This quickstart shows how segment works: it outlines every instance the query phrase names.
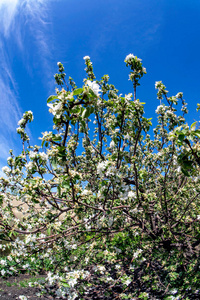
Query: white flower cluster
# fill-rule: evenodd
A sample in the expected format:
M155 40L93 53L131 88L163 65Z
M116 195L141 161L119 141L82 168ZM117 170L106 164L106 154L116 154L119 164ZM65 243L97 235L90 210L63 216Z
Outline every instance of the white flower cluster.
M163 81L156 81L155 84L155 89L161 89L163 85L162 82Z
M94 272L100 272L100 274L104 274L106 271L106 270L105 266L101 265L98 265L94 267Z
M105 161L98 163L97 168L97 175L98 173L101 177L108 176L113 176L117 174L117 170L115 166L115 165L109 163L109 161ZM114 144L111 142L112 143L111 145L113 148Z
M40 159L44 161L45 163L48 159L48 155L45 153L44 152L30 151L29 154L29 158L34 160L35 159Z
M176 116L171 110L167 110L166 112L166 116L169 118L176 118Z
M18 134L20 134L24 141L29 139L28 135L25 132L25 127L27 123L33 121L33 115L32 111L28 111L24 113L22 118L23 119L19 120L18 124L19 126L16 130Z
M46 141L44 140L50 140L52 137L52 131L49 132L45 131L46 132L42 132L42 136L43 134L42 138L40 137L39 139Z
M13 158L11 156L7 158L7 162L9 166L12 166L14 162Z
M49 284L52 285L58 280L60 279L60 276L56 274L55 275L51 272L48 272L47 274L47 278L46 279Z
M97 168L97 175L98 173L101 177L102 176L104 175L104 171L107 167L109 162L108 161L105 161L98 163Z
M134 58L136 57L132 54L130 54L126 56L125 61L125 62L129 62Z
M18 125L20 126L24 126L26 122L24 118L22 118L22 119L18 121Z
M124 282L124 283L126 286L131 285L129 284L133 281L129 278L127 278Z
M101 91L100 86L95 82L97 81L93 81L87 80L86 83L89 87L94 93L96 96L99 96Z
M128 198L132 198L130 199L136 198L136 193L132 191L129 191L128 194Z
M143 60L139 58L138 57L133 55L134 54L129 53L131 54L127 55L124 61L127 63L131 63L133 59L136 61L140 62Z
M25 240L26 245L27 244L31 243L35 243L36 241L36 235L28 235Z
M90 60L90 56L84 56L83 58L85 61Z
M163 100L163 95L166 95L168 92L166 89L165 85L161 82L163 81L156 81L155 84L155 89L158 89L157 95L157 99L161 100L162 98Z
M18 127L16 130L18 134L22 134L26 132L25 131L24 128Z
M144 251L141 249L137 249L137 250L133 255L133 256L135 259L139 257L138 256Z
M28 171L32 171L32 170L35 166L35 165L32 161L30 162L26 164L25 163L25 167Z
M183 97L183 93L182 92L178 92L180 93L177 93L176 98L182 98Z
M165 105L161 105L163 104L159 105L155 111L157 114L161 114L162 115L165 113L166 109Z
M127 94L129 95L125 95L125 101L128 102L132 99L133 95L132 93Z
M6 260L2 259L1 261L0 259L0 265L2 266L6 266L7 264Z
M86 189L84 189L81 193L81 195L85 196L90 195L91 195L91 191Z
M7 176L11 171L11 169L9 167L5 166L3 167L2 168L2 172L6 174Z
M18 124L19 126L24 128L28 121L33 121L33 115L32 111L28 110L30 111L25 112L23 115L22 119L18 121Z
M46 105L50 108L49 110L50 114L51 112L58 120L62 114L62 103L60 102L52 104L47 103L49 104Z
M88 277L91 274L87 271L81 270L73 270L75 271L68 272L66 276L66 280L70 287L74 287L77 283L77 281L80 277L80 279L84 279Z

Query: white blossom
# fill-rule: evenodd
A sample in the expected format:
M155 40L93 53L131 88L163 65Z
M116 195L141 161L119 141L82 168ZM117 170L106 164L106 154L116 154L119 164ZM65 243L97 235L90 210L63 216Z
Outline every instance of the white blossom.
M113 282L115 280L111 277L107 277L106 280L108 282Z
M25 119L22 118L22 119L18 121L18 125L21 126L25 124L26 123Z
M61 113L62 103L61 102L54 104L49 104L48 102L47 106L50 108L49 111L51 113L58 118L61 116L62 112Z
M127 94L129 95L125 95L125 99L126 101L130 101L133 95L132 93Z
M26 296L22 295L20 295L19 298L21 300L28 300L28 298Z
M162 83L162 81L156 81L155 84L155 88L158 89L161 87Z
M85 195L89 195L90 193L90 191L86 189L85 189L80 193L84 196Z
M19 127L15 130L18 131L16 132L20 134L25 132L23 128Z
M74 287L75 284L77 284L77 279L75 278L71 278L68 280L68 285L69 283L70 287Z
M5 266L7 265L7 262L6 261L2 259L1 261L0 259L0 265Z
M108 165L108 161L105 161L98 163L97 168L97 174L102 175L103 175L103 173L107 166Z
M40 153L39 154L41 159L45 161L49 160L48 159L48 155L46 153L42 152Z
M142 252L141 248L140 250L139 248L133 255L133 256L135 259L138 258L138 257Z
M142 69L144 74L145 72L146 74L146 68L144 66Z
M90 60L90 56L84 56L83 59L86 60Z
M3 276L7 273L6 272L3 268L1 271L1 275Z
M128 197L131 198L135 198L136 197L136 193L132 191L129 191L128 193Z
M155 111L157 114L164 114L166 110L166 107L165 106L161 104L162 105L159 105Z
M121 267L118 263L116 266L115 264L115 269L119 270L120 268L121 270Z
M115 146L115 142L112 140L110 143L110 148L114 148Z
M5 166L3 167L2 168L2 172L5 173L5 174L10 172L11 170L9 167Z
M126 56L125 61L126 62L130 62L131 59L136 57L132 54L130 54Z
M32 161L28 163L25 165L25 166L27 170L32 170L34 167L35 166L33 162Z
M178 92L180 93L176 93L178 94L174 97L178 98L182 98L183 97L183 93L182 92Z
M32 160L33 159L37 158L38 154L38 152L32 151L29 152L29 156Z
M128 286L132 281L131 279L127 279L124 283L125 284Z
M96 96L99 96L101 91L100 86L95 82L97 81L93 81L93 82L89 80L87 80L86 83L89 87L94 93Z

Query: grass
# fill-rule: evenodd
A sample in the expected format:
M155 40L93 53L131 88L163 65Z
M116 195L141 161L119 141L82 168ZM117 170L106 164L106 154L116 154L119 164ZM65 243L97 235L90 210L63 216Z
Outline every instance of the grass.
M29 287L29 283L35 284L33 283L38 282L40 282L46 279L44 278L46 277L42 277L38 278L34 277L33 278L25 279L21 281L17 282L18 281L14 282L10 282L4 281L3 282L7 287L16 286L20 289L20 288L24 288Z

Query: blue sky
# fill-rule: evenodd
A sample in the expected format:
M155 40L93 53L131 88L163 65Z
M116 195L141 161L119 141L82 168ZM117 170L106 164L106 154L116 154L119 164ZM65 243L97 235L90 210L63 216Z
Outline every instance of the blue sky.
M37 139L42 131L51 130L52 122L51 116L46 105L46 100L50 94L54 93L55 85L53 76L57 71L57 62L60 61L64 64L67 75L72 76L78 85L82 85L82 81L85 75L83 56L89 55L93 61L94 69L97 79L105 74L109 74L110 80L123 94L132 92L132 87L128 77L128 71L123 60L127 54L132 53L143 59L143 64L147 69L147 75L143 78L137 95L142 102L146 102L145 108L146 116L156 119L155 110L159 103L156 98L155 81L162 80L172 96L181 91L188 103L189 113L188 122L191 123L200 119L196 110L196 103L200 102L200 78L199 74L200 64L200 0L122 0L0 0L0 158L0 168L5 165L9 150L14 149L15 154L19 154L21 150L20 140L16 132L17 123L25 110L33 110L34 120L29 129L33 145L41 142Z

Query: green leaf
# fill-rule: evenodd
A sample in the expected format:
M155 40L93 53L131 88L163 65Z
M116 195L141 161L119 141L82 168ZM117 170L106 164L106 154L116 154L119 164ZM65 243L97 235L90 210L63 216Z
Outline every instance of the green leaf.
M51 234L51 230L50 226L47 230L47 235L50 236Z
M45 140L43 140L41 144L41 147L43 147L45 142Z
M62 187L58 186L57 187L58 196L61 197L61 188Z
M33 184L37 183L36 182L36 179L30 179L29 182Z
M56 142L57 141L61 141L62 140L61 136L54 136L51 138L53 139L51 140Z
M178 137L178 140L182 142L183 142L184 138L185 140L185 135L181 133L180 133Z
M51 160L51 164L54 169L57 167L57 159L56 158L52 158Z
M97 98L97 96L91 88L89 88L90 96L92 99Z
M63 181L62 183L62 187L66 189L69 189L70 187L70 180L66 180L68 181Z
M81 94L83 92L83 88L77 88L79 89L75 89L73 92L74 97L75 96Z
M54 99L58 99L58 96L52 95L47 99L47 103L48 103L54 100Z
M194 129L196 127L196 123L198 122L194 122L191 126L191 130L194 126Z
M53 121L55 125L60 125L61 123L61 119L59 117L59 119L54 116Z
M61 281L63 287L68 287L69 289L70 285L69 284L63 281Z
M32 198L32 200L31 198L32 202L38 204L36 203L40 203L40 201L36 199Z
M199 138L200 138L200 130L198 129L194 131L193 134Z
M61 146L57 148L59 150L58 155L60 157L66 157L66 150L65 146Z
M82 114L82 118L88 118L90 116L91 112L91 108L89 107L88 107L85 109L84 110Z

